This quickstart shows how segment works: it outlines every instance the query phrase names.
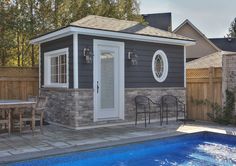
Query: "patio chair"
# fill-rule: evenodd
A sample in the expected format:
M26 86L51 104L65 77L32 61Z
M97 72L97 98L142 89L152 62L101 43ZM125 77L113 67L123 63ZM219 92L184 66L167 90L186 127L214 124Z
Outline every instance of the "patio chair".
M4 129L8 128L8 133L10 136L11 130L11 111L9 110L7 110L3 109L5 110L0 110L0 114L1 112L0 117L0 123L1 129L4 128Z
M44 112L47 101L47 97L40 97L36 98L32 97L28 100L32 101L37 100L35 108L32 109L35 109L35 116L34 120L33 117L32 110L26 110L20 111L19 116L20 129L20 133L22 132L22 128L28 124L26 123L29 123L31 128L32 132L34 132L33 126L31 126L37 122L35 121L39 121L40 123L40 130L42 134L43 132L43 124Z
M184 114L184 118L183 120L185 124L185 114L186 116L185 109L185 104L179 100L176 96L170 95L165 95L161 97L161 103L162 113L162 117L165 113L166 119L166 124L168 124L168 119L169 113L174 113L176 117L176 121L180 120L179 117L179 113L183 112L182 113ZM162 118L163 120L163 117Z
M177 98L178 102L178 109L177 114L176 121L183 121L184 123L185 124L187 120L186 117L186 108L185 103L181 101L178 99ZM179 119L179 113L181 113L182 112L184 117L182 118L184 119Z
M147 125L147 113L149 117L149 123L150 125L151 114L156 114L154 113L158 114L159 112L160 116L160 124L162 124L161 106L159 103L156 103L154 102L149 98L148 97L139 95L140 96L136 96L135 99L136 112L135 119L135 125L137 125L137 119L139 114L144 114L145 122L145 128ZM151 109L151 105L154 105L155 106L155 110L153 110ZM159 111L158 109L159 107Z

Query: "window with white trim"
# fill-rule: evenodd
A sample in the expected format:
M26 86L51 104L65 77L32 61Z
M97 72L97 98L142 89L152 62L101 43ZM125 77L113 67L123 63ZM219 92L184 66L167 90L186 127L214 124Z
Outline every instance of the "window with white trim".
M64 48L66 49L63 49L47 52L44 54L45 59L44 60L44 86L57 87L68 87L68 48Z
M166 77L167 79L168 71L168 60L166 54L161 50L157 50L159 51L156 51L153 57L152 62L152 69L153 75L155 79L157 82L161 82L165 81Z

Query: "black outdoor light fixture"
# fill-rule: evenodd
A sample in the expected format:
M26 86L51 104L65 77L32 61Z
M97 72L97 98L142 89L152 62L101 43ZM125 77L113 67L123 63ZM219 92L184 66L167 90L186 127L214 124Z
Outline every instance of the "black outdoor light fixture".
M138 54L137 56L136 52L134 48L133 50L128 52L128 60L130 60L132 66L133 65L137 65L138 63Z
M83 53L85 58L85 63L90 64L92 63L93 55L91 51L88 47L87 47L83 49Z

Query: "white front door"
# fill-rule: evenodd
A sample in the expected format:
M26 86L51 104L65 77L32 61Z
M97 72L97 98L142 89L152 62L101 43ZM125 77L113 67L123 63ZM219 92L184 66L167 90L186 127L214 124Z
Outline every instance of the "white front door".
M94 121L107 120L120 119L124 119L124 43L118 42L99 40L94 40Z

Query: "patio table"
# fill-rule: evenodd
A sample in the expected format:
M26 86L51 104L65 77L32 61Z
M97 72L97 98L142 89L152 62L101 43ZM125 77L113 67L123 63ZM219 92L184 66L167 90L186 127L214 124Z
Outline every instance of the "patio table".
M36 102L34 101L15 100L0 100L0 112L3 111L7 111L7 112L10 122L9 128L12 128L12 117L11 119L13 111L27 108L31 108L32 112L32 131L34 131L35 125L35 120L34 122L35 116L35 108ZM19 113L22 114L22 112Z

